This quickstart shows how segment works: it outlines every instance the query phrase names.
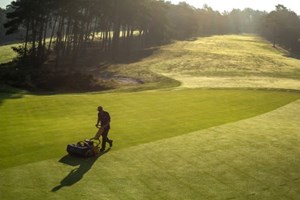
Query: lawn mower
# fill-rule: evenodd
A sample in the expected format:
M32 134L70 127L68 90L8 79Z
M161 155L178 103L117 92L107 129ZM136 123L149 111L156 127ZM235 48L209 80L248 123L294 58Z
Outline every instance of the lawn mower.
M99 152L99 146L101 142L99 141L101 140L87 139L83 140L85 141L80 141L75 144L68 144L67 148L67 152L71 155L73 155L83 157L89 157L97 155Z
M99 127L98 126L99 130L93 138L89 139L85 139L84 141L80 141L75 144L68 144L67 148L67 152L71 155L73 155L83 157L89 157L98 155L100 151L98 150L100 149L99 147L101 143L100 139L99 139L103 131L103 128Z

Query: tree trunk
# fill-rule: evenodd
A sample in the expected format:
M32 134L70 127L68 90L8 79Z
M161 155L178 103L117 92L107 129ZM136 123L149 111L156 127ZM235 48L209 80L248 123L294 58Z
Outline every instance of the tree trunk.
M51 34L49 43L47 53L48 55L50 53L50 49L51 47L52 41L54 34L55 30L58 17L57 15L55 18L54 25L53 25Z
M29 19L26 23L26 32L25 41L24 54L26 57L27 53L27 48L29 36L29 25L30 27Z
M36 56L36 30L35 25L35 21L33 18L32 22L31 26L32 24L32 54L34 60Z
M114 3L115 7L114 14L113 34L112 49L112 57L115 58L113 57L117 56L119 48L119 44L120 30L121 29L120 24L119 7L119 1L115 0Z

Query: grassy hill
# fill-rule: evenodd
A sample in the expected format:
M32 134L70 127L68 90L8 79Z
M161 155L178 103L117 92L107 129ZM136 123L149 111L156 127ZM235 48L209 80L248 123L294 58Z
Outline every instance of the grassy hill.
M138 62L130 64L126 64L112 65L108 70L109 72L137 78L141 78L147 82L155 81L156 82L160 81L164 85L165 83L151 74L145 72L150 71L154 73L162 75L181 82L181 87L188 88L195 88L199 87L206 88L234 88L238 87L245 88L279 88L300 89L300 63L299 59L292 58L288 52L280 48L273 48L270 43L255 35L228 35L224 36L215 36L200 38L193 41L186 41L176 42L170 45L163 46L155 51L153 55ZM177 87L176 81L172 84Z
M106 72L100 71L101 66L88 69L99 76L131 78L133 80L142 80L143 84L128 84L119 90L103 92L74 94L48 94L42 95L23 93L0 93L0 137L2 142L0 154L0 199L7 199L110 199L268 199L296 199L300 196L299 183L300 179L299 166L300 118L299 67L299 60L289 57L287 53L280 49L274 49L266 41L251 35L243 36L216 36L178 42L158 48L148 57L130 64L115 64L107 67ZM111 113L112 121L112 128L109 135L114 141L114 147L99 158L81 159L68 156L65 150L67 144L91 137L95 134L96 108L100 104ZM153 90L139 91L152 88Z

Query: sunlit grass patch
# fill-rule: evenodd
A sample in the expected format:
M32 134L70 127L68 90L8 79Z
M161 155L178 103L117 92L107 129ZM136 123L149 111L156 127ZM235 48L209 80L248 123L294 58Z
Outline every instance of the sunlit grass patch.
M198 77L189 75L167 74L165 76L171 76L182 83L180 88L200 88L198 87L205 88L270 88L285 89L300 90L300 80L296 79L285 78L281 78L258 76L244 76L240 75L240 76L236 75L232 76L206 76Z
M119 64L110 66L107 70L116 74L133 77L144 80L146 83L159 80L156 78L163 75L181 82L186 86L191 84L182 81L190 79L195 80L199 77L199 82L205 78L221 78L220 84L225 79L229 81L225 84L235 88L236 83L230 81L236 78L241 81L244 77L246 83L249 78L254 77L260 81L250 83L245 87L276 88L296 88L294 82L300 79L300 60L290 57L290 54L282 48L273 48L272 44L258 36L254 35L225 35L221 36L200 37L192 41L176 41L171 44L162 46L154 51L153 54L137 62L126 64ZM286 84L288 81L280 87L274 85L269 81L277 78L284 80L289 79L292 85ZM176 82L165 84L162 80L158 86L159 87L163 85L174 86L179 86ZM198 85L198 87L203 87L203 85ZM243 84L239 86L237 87L243 87ZM211 85L213 88L217 85Z
M220 75L222 74L230 76L231 73L238 73L246 75L250 74L251 75L263 73L273 76L294 72L299 74L299 65L300 61L296 59L288 58L287 53L281 49L274 49L271 44L270 44L258 37L249 35L242 35L240 36L235 35L231 36L216 36L201 38L192 42L178 42L162 48L161 54L157 54L157 58L162 58L166 53L169 59L167 64L157 62L152 69L165 72L172 72L189 74L196 75ZM175 52L171 49L178 49ZM171 55L175 55L172 58Z
M17 55L17 53L12 50L12 47L16 47L18 45L16 44L11 44L13 45L8 45L0 46L0 64L5 63L11 62Z

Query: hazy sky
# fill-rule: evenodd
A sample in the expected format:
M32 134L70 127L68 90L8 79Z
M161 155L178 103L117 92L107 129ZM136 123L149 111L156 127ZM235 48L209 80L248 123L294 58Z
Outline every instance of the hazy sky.
M12 0L0 0L0 7L2 8L6 8L6 5L10 4L10 2L14 1Z
M225 10L230 11L234 8L245 9L243 8L249 7L257 10L266 11L271 11L275 9L275 5L279 4L283 4L284 6L300 15L300 1L298 0L186 0L184 1L198 8L202 8L204 4L206 4L211 7L215 10L222 12ZM12 0L0 0L0 6L1 8L5 8ZM182 1L183 0L168 0L175 4Z

